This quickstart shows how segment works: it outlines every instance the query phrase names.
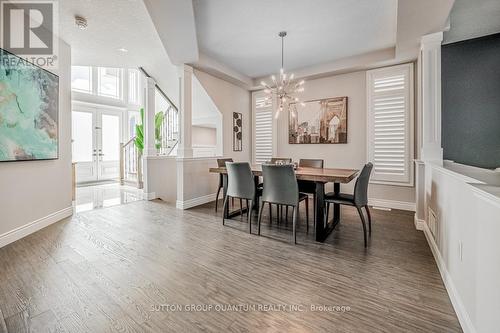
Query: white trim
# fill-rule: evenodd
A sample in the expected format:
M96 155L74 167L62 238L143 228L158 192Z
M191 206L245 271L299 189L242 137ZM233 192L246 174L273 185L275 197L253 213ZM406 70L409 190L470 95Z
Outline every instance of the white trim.
M184 210L210 202L215 201L216 197L216 193L212 193L214 194L211 194L195 198L183 201L179 200L176 201L176 208Z
M414 216L414 223L416 230L424 230L425 224L426 224L425 220L421 219L418 219L416 213Z
M143 199L146 200L153 200L158 198L158 197L155 192L151 192L149 193L143 192Z
M52 224L70 216L73 215L73 206L71 206L55 212L47 216L41 218L29 223L10 231L0 235L0 248L18 240L31 234Z
M460 325L465 333L475 333L476 331L468 314L461 298L447 269L444 261L435 242L431 232L426 223L424 223L423 228L424 233L430 248L433 254L446 289L447 291L454 309L459 320Z
M416 204L412 202L399 201L373 198L369 198L369 205L372 206L387 208L402 210L410 211L415 212L416 210Z
M366 72L366 109L368 113L366 121L367 141L367 161L375 164L370 183L387 185L413 187L414 183L415 174L413 161L414 157L414 143L415 139L414 130L414 109L415 105L414 86L414 64L412 62L393 66L378 68ZM405 115L406 128L404 133L406 146L405 147L405 175L381 175L376 172L376 162L374 156L374 142L375 120L372 112L374 108L373 102L374 96L373 84L376 76L381 74L386 75L403 74L405 78L405 102L407 105ZM379 93L386 97L392 97L391 93L386 96L387 92Z

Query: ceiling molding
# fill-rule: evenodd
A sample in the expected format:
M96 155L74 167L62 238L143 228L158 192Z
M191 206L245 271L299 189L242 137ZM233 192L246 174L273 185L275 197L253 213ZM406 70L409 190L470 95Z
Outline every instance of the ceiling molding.
M395 47L384 49L341 59L325 64L318 65L292 71L296 78L309 80L324 77L362 70L371 68L383 62L399 62L395 57ZM260 83L263 79L265 81L270 78L268 76L254 79L254 85L251 90L263 89Z
M246 89L250 89L254 84L253 79L239 72L232 69L225 65L202 53L199 53L199 58L197 62L190 64L195 68L202 71L224 80L232 83Z
M432 0L398 0L397 25L396 54L402 53L403 54L412 53L417 55L419 50L420 40L422 36L437 32L446 30L449 23L449 16L455 0L442 0L438 1Z
M192 63L198 61L198 44L194 14L192 1L180 0L143 0L162 43L171 61L175 65L181 65L185 63ZM142 51L147 52L147 50Z

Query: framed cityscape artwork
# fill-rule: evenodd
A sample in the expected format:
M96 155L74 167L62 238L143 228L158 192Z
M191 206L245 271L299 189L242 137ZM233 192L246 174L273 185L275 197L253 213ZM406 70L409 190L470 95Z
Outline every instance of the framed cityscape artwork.
M343 144L347 143L347 129L348 97L343 97L339 97L308 101L304 103L294 103L290 105L289 112L289 144Z

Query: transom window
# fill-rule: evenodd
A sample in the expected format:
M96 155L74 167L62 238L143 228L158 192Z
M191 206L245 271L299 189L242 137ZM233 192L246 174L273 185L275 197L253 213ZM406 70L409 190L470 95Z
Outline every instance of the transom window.
M98 67L98 95L113 98L120 99L121 95L121 69L117 68L110 68Z

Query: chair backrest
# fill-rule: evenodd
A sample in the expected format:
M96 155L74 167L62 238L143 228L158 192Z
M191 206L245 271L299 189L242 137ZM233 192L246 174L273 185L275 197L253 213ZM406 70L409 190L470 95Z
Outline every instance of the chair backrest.
M224 167L226 167L226 162L233 162L233 159L231 158L224 158L220 159L217 159L217 163L219 168Z
M281 163L284 164L288 164L292 163L292 159L290 158L279 158L272 157L270 163L273 164Z
M262 199L264 201L279 204L294 206L298 205L299 194L298 185L294 169L292 165L284 165L262 164L262 172L264 184Z
M373 165L370 161L363 168L355 184L354 193L354 200L356 205L363 206L368 204L368 189L369 181Z
M254 177L249 163L245 162L227 162L226 165L228 176L228 182L227 195L238 198L253 200L255 196L255 188Z
M324 168L324 160L322 159L300 159L299 162L299 167L318 168Z

